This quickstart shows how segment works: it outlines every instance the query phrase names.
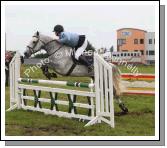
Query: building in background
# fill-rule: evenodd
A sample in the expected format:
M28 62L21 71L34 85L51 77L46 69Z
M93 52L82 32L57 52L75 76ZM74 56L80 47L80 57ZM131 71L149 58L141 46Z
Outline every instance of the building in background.
M112 54L112 59L114 59L113 56L118 56L121 58L119 59L126 60L127 62L134 63L132 62L147 64L154 64L155 62L155 33L153 32L148 32L144 30L133 28L122 28L117 30L117 52Z
M145 41L145 35L146 31L144 30L137 29L131 28L125 28L117 30L117 51L130 52L136 52L140 51L143 56L144 54L145 44L144 39Z
M142 63L142 59L141 56L142 58L141 52L114 52L113 51L112 56L111 60L112 58L112 63L116 64L118 62L123 61L129 63L141 64Z
M145 42L146 57L146 63L151 64L155 64L155 32L147 32L145 35L145 40L146 44Z

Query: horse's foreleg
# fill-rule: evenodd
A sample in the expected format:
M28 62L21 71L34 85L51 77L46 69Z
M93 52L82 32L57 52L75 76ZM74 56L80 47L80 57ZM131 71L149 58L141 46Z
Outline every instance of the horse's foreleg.
M45 65L41 67L43 74L50 80L52 77L57 78L57 74L55 73L50 73L49 70L48 66Z
M50 74L48 70L48 67L46 66L42 66L41 69L44 75L50 80L51 78Z
M55 73L50 73L51 75L51 77L56 78L57 78L57 74Z
M5 80L5 86L8 86L9 84L9 69L5 69L6 78L5 76L6 79ZM6 68L6 67L5 66L5 68Z

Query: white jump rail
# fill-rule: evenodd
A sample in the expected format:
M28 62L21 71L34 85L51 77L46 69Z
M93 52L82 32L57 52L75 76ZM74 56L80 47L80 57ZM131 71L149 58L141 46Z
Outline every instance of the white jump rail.
M6 111L10 111L16 109L21 109L37 111L42 112L46 114L56 115L61 117L72 118L77 118L90 121L84 126L89 126L98 123L104 122L108 124L114 128L114 115L113 92L113 86L112 71L112 67L100 56L96 53L94 53L94 64L95 82L90 84L80 83L74 82L76 83L71 83L64 81L39 80L20 78L20 55L18 51L12 60L9 67L10 73L10 108ZM85 87L90 88L90 91L82 91L69 89L65 89L54 87L37 86L31 85L22 84L19 82L27 82L32 83L32 82L44 84L68 85L70 86ZM75 107L87 108L91 110L91 116L78 114L75 111ZM65 112L57 110L55 106L59 104L64 105L68 105L71 103L72 105L70 112ZM79 103L75 101L76 96L84 96L90 98L89 104ZM59 93L67 94L69 97L69 101L64 101L52 96L57 96L58 92ZM50 103L51 101L54 103L50 104L54 106L52 109L41 108L41 102L45 102ZM40 98L41 91L48 92L51 94L52 98L51 99L45 98ZM36 102L35 106L29 106L24 104L25 100L33 100ZM24 90L34 90L34 96L28 96L24 95ZM94 91L92 90L94 86Z

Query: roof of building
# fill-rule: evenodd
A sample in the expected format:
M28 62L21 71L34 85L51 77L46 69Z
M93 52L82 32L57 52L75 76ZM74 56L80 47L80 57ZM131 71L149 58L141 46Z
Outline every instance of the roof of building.
M147 32L147 31L141 29L133 28L123 28L116 30L118 31L127 29L136 30Z

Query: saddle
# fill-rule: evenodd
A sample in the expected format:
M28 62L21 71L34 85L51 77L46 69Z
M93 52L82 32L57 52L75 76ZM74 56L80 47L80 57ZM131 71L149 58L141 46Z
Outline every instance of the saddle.
M83 35L82 34L80 39L82 40L78 43L82 43L80 44L76 47L73 49L73 53L72 53L71 57L74 63L74 64L79 65L83 65L83 64L79 62L79 61L75 59L74 55L75 55L74 51L75 51L81 46L85 39L85 36ZM88 40L88 44L85 50L86 51L90 51L94 52L95 50L95 48L91 45L89 41ZM94 58L93 54L90 55L92 56L88 55L84 55L89 62L89 63L93 64L94 60L93 62Z
M73 61L74 64L78 65L82 65L84 64L80 63L80 61L75 59L74 54L72 54L71 57ZM94 59L92 58L94 58L92 54L92 56L84 55L88 61L92 64L94 63ZM83 56L83 55L82 54L82 56Z
M78 60L76 60L74 56L75 54L72 54L71 57L73 61L73 63L71 67L67 73L66 76L69 76L77 65L83 65L83 64L81 64ZM86 56L87 60L89 60L89 62L93 64L94 63L94 56L93 55L90 56L89 55L84 55L84 56ZM83 56L83 55L82 56Z

